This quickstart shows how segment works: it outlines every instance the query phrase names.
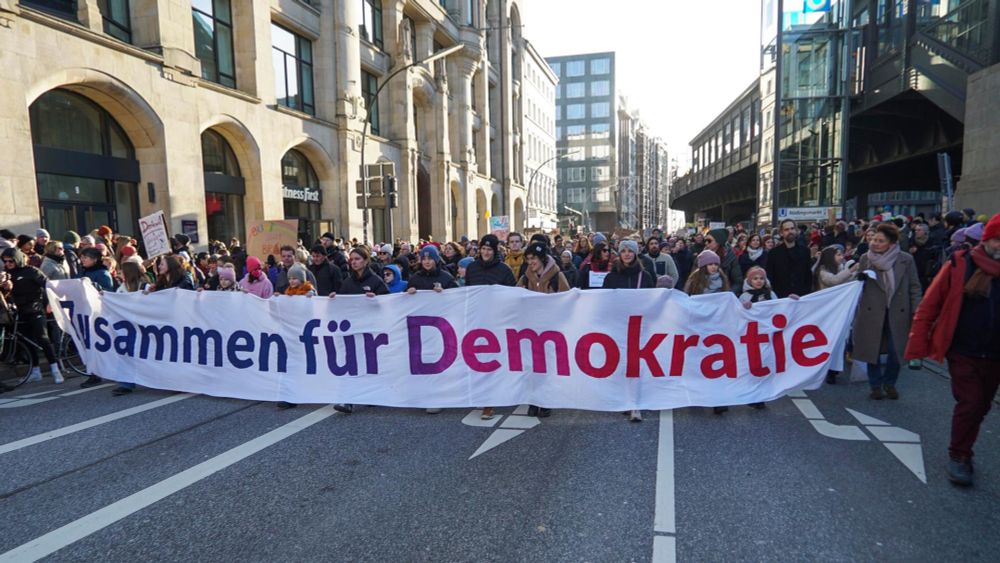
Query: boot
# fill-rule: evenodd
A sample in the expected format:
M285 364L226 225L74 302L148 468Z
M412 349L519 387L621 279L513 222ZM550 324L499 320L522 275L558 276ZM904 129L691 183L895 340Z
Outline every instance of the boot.
M348 414L353 413L353 404L334 404L334 410L341 413Z
M713 413L717 415L721 415L729 410L729 406L720 406L718 407L713 407Z
M970 461L955 459L950 459L948 467L948 477L951 482L960 486L971 486L973 483L973 473L972 466Z
M894 385L884 385L883 387L885 392L888 399L893 400L899 400L899 394Z
M103 380L98 376L94 375L89 375L87 379L79 386L82 388L88 388L96 386L102 383Z
M831 385L836 384L836 379L838 372L831 370L826 373L825 383Z
M633 410L629 412L629 422L641 422L642 418L641 411L639 410Z
M881 388L877 387L872 387L869 395L870 399L877 400L883 400L884 396Z
M491 420L494 416L494 407L486 407L482 409L481 420Z
M25 382L38 382L42 380L41 372L39 367L35 367L31 369L29 376Z

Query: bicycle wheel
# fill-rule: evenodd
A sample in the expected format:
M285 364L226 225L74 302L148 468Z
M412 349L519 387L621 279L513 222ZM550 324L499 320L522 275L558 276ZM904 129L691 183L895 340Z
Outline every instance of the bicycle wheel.
M13 345L13 349L8 351L4 356L3 367L6 372L3 376L9 384L17 387L26 382L34 365L27 343L17 340L12 343L8 341L7 345Z
M71 375L65 372L67 368L80 375L89 375L87 368L82 359L76 347L75 342L69 334L64 333L59 348L59 356L60 362L64 370L64 375Z

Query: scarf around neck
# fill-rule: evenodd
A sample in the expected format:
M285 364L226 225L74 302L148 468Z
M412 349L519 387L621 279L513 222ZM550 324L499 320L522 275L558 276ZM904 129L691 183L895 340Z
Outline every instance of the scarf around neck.
M708 279L708 283L704 293L717 293L721 291L723 287L721 272L717 272L713 274L709 274Z
M879 277L883 284L887 298L886 305L888 308L896 287L896 281L893 269L900 254L900 248L898 244L892 244L886 252L882 253L877 253L873 251L868 251L869 262L875 269Z
M751 248L747 247L746 251L751 261L755 261L762 255L764 251L763 246L756 249Z

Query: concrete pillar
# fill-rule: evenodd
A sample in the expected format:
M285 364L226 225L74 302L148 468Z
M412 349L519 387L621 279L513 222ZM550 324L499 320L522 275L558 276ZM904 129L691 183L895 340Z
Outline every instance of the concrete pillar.
M358 27L360 19L359 6L357 2L342 1L333 3L334 11L333 16L335 29L334 40L334 60L345 62L334 66L336 72L335 97L335 120L342 133L338 137L338 149L339 155L337 176L342 179L337 204L335 229L337 233L347 237L362 232L362 213L355 201L355 182L360 176L360 159L361 133L365 111L361 95L360 54L360 39Z
M450 109L455 118L453 119L454 131L452 159L470 169L474 168L477 156L473 147L473 112L472 81L478 67L478 60L465 56L456 56L453 60L449 60L449 66L451 70L454 103Z

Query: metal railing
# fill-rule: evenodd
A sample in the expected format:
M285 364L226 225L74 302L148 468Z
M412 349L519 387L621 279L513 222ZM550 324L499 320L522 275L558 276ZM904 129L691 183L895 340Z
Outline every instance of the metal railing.
M954 49L963 55L985 66L991 65L994 54L995 32L993 23L994 17L991 13L992 0L971 0L962 4L933 22L919 29L922 33Z

